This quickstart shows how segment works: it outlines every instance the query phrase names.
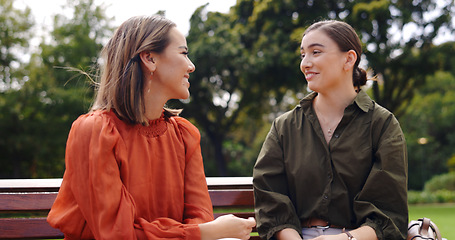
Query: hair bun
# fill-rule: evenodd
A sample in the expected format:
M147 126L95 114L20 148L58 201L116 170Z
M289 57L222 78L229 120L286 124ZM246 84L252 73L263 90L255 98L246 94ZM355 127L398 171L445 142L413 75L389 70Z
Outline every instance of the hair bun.
M354 85L359 87L365 85L367 81L367 72L363 69L359 67L357 67L355 72L354 73Z

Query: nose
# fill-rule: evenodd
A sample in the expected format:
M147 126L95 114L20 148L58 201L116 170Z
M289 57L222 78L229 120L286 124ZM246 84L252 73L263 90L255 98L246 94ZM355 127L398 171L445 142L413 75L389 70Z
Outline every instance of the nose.
M304 70L311 67L312 65L311 61L307 58L309 57L303 57L300 64L300 68L303 73L304 71Z
M189 63L188 68L188 72L191 73L195 71L195 66L192 62L192 61L188 59Z

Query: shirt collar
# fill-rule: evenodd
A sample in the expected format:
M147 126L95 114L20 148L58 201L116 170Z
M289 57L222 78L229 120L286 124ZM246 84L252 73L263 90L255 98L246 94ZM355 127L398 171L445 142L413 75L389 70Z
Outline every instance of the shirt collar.
M353 101L348 107L353 105L355 103L362 111L367 112L371 109L373 109L373 101L368 95L365 91L360 91L354 99ZM317 92L311 92L311 93L307 95L300 101L300 105L303 109L307 109L311 106L312 102L317 95Z

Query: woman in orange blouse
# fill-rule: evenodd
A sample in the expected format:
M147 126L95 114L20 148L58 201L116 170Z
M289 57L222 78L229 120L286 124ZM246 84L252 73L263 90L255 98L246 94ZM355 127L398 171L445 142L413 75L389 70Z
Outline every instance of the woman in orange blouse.
M186 120L177 116L178 111L163 108L169 99L185 99L189 97L189 74L196 69L188 57L188 50L185 37L176 28L174 23L164 18L156 17L135 17L128 20L119 27L102 52L104 64L96 99L90 113L81 116L74 122L68 137L66 152L66 169L58 196L48 216L49 224L65 233L65 239L216 239L229 237L247 239L255 223L254 219L243 219L228 215L213 220L212 207L206 184L200 147L200 134L196 127Z

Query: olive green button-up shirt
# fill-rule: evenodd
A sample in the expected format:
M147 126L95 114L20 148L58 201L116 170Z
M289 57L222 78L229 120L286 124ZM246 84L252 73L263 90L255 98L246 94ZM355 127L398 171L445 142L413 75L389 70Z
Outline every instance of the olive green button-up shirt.
M353 229L365 225L372 227L376 232L378 239L397 240L406 238L408 218L407 199L407 156L405 139L399 124L393 114L370 99L366 93L361 91L350 105L345 109L343 118L334 132L328 145L325 139L317 117L312 106L312 102L317 93L312 93L305 97L296 108L282 115L275 120L264 142L253 171L253 182L255 198L255 209L258 231L262 239L273 239L275 233L285 228L292 228L301 233L301 222L311 217L327 220L330 224Z

